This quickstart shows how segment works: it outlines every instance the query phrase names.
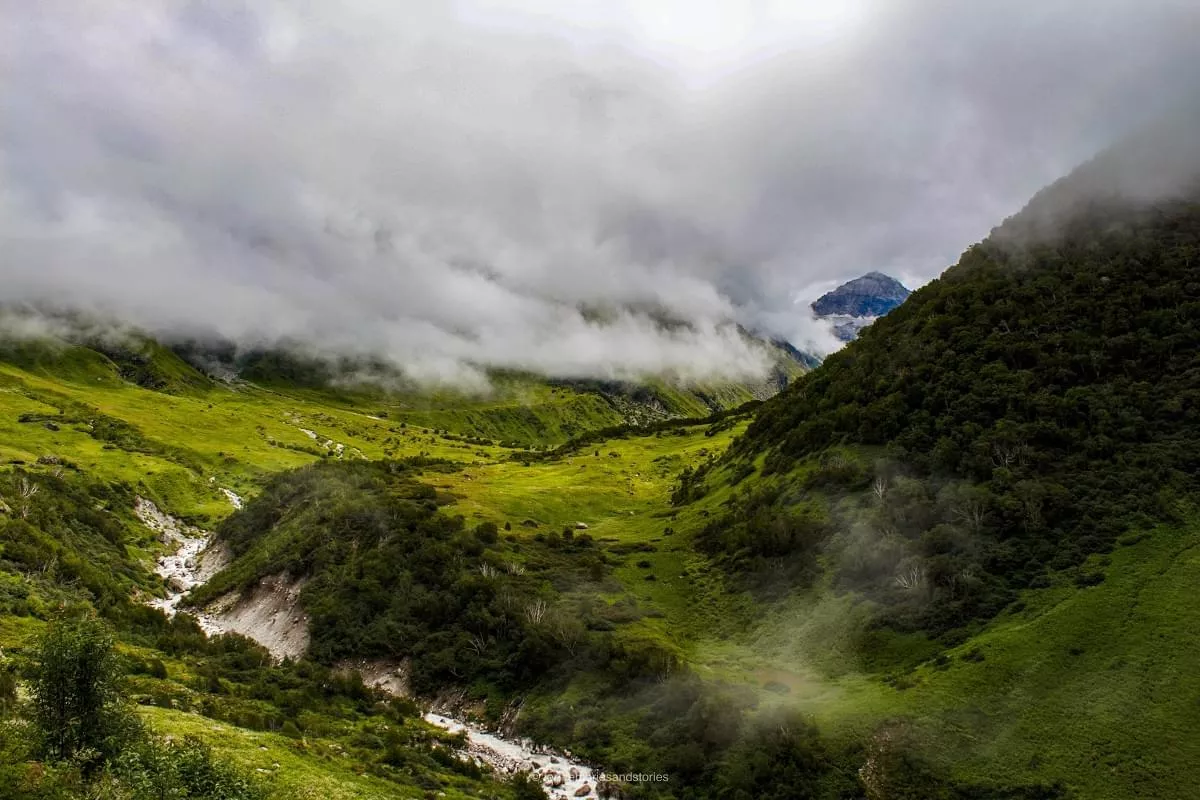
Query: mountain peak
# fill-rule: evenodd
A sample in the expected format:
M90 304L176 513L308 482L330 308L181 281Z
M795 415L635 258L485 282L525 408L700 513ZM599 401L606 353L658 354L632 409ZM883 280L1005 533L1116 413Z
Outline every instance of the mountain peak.
M878 316L882 316L901 304L912 293L896 279L878 271L873 271L848 282L825 294L811 305L817 316L842 318L835 327L836 334L844 340L852 339L859 329Z

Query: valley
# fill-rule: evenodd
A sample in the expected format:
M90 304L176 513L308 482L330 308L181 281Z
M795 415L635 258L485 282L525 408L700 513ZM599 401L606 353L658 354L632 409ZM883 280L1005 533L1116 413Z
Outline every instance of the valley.
M666 678L667 682L696 680L739 698L730 708L799 709L833 742L887 737L929 760L928 769L962 782L1071 783L1086 797L1121 797L1135 783L1145 795L1166 797L1195 756L1186 749L1159 752L1154 761L1132 769L1118 754L1172 728L1183 735L1190 712L1165 717L1161 692L1185 695L1198 691L1173 662L1186 651L1192 613L1181 594L1200 534L1190 519L1121 545L1112 556L1097 556L1085 570L1106 578L1082 594L1067 580L1023 593L1018 604L950 648L911 634L864 650L862 638L871 629L867 605L820 583L781 601L767 599L697 547L697 536L742 496L741 471L725 454L751 421L747 414L580 442L561 451L500 447L470 427L437 431L304 395L292 396L247 385L171 395L134 386L8 367L2 369L4 459L32 479L67 471L125 485L136 497L125 520L147 532L128 553L144 565L159 558L162 589L147 574L133 579L160 609L186 611L209 636L223 631L211 610L189 608L184 592L220 571L198 557L209 539L198 529L219 527L243 499L251 511L270 476L315 463L329 468L392 457L451 461L453 469L417 470L444 512L462 516L468 528L490 523L511 548L571 531L600 547L605 576L594 584L560 585L565 597L601 603L602 615L615 620L617 641L647 643L676 659L694 678ZM163 734L192 732L252 770L264 770L262 752L335 797L405 796L403 790L328 767L310 754L330 745L310 743L297 753L286 736L201 722L195 699L145 705L143 715ZM526 731L629 769L657 757L618 724L599 748L555 720L624 715L600 675L583 669L502 697L519 698ZM459 730L469 717L482 726L497 724L495 694L486 689L430 717L440 727ZM194 667L168 657L167 680L138 678L151 693L177 693ZM684 470L708 472L703 492L687 502L671 502ZM15 654L40 622L0 628L1 647ZM96 437L97 419L124 433L113 441ZM1126 741L1101 741L1116 717ZM1127 630L1114 637L1111 621L1124 608ZM1093 782L1098 762L1112 766Z
M900 302L813 369L793 352L764 383L560 379L493 369L490 392L361 381L361 366L262 349L207 373L193 350L132 330L7 336L0 354L0 799L180 796L247 800L309 798L545 798L1062 800L1189 797L1200 759L1189 733L1200 723L1200 610L1191 597L1200 572L1200 281L1200 209L1193 184L1148 204L1120 181L1158 172L1170 151L1144 146L1101 156L1039 194L939 277ZM95 715L64 710L56 687L81 675L96 679ZM666 781L601 780L600 775L662 775Z

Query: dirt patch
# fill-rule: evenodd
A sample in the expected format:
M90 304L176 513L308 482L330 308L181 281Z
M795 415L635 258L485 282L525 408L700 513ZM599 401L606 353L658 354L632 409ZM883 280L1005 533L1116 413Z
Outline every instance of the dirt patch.
M362 676L364 683L368 686L379 689L393 696L404 697L412 696L409 682L410 666L407 659L360 660L346 660L336 663L336 669L347 672L356 671Z
M309 644L308 619L300 604L299 597L306 580L292 578L284 573L262 579L254 588L240 592L231 592L216 600L205 609L206 615L224 631L238 633L254 640L266 648L275 659L297 658L304 654Z
M214 542L210 539L208 545L196 558L194 576L197 584L202 584L206 582L223 569L232 561L232 555L227 545L222 542Z

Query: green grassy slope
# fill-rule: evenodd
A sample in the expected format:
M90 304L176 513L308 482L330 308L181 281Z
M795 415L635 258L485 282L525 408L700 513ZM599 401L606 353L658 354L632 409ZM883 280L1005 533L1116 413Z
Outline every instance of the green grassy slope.
M149 698L171 710L145 709L156 732L176 736L196 733L246 767L277 773L266 761L285 765L290 776L275 796L419 796L436 789L457 797L478 779L424 765L425 783L415 788L361 774L375 757L368 748L343 766L328 747L300 748L277 733L281 719L319 728L340 718L326 708L295 718L295 702L275 694L252 712L236 711L244 701L224 699L261 691L222 676L223 692L208 698L195 687L201 665L212 657L196 653L169 654L164 637L132 598L162 590L147 566L162 545L132 517L132 498L138 494L198 524L213 526L233 512L225 487L252 499L273 474L315 463L416 456L451 459L466 469L436 478L447 498L455 497L472 521L536 518L548 532L586 516L604 537L636 538L639 533L622 531L634 510L638 527L659 510L678 466L727 445L730 431L708 438L700 428L649 439L630 438L608 445L586 482L554 461L527 467L512 458L522 450L413 424L403 417L427 413L332 396L321 390L269 388L188 380L186 363L170 382L132 381L128 367L91 348L58 347L0 365L0 515L12 543L0 551L0 601L5 603L0 648L20 659L26 642L59 603L97 605L136 641L143 659L166 661L171 677L162 682L140 677ZM486 411L511 426L494 433L552 444L581 431L624 421L603 399L561 387L542 386L533 398L508 387L507 402L495 397L491 409L456 398L446 400L437 421L461 417L460 431L476 434L488 430L476 415ZM30 549L18 500L22 475L40 487L29 522L38 530L37 549ZM231 702L237 714L264 715L275 732L236 727L207 715ZM86 486L102 500L59 501L59 481ZM94 503L106 522L93 535L78 527ZM470 492L474 469L486 472L483 493ZM556 429L546 424L552 406L568 423ZM179 364L166 357L154 373L163 376ZM508 483L511 502L505 504L495 482ZM35 575L37 565L58 561L57 569ZM351 744L359 734L346 733L333 743ZM617 581L606 590L615 598L623 594ZM648 618L635 615L631 627L643 626ZM517 559L533 558L532 542ZM580 411L581 405L597 409L593 418ZM536 419L524 416L532 405Z
M361 654L427 657L426 688L460 679L493 717L517 696L525 699L521 725L617 768L665 769L680 779L660 792L706 790L741 772L732 754L758 746L753 720L784 708L816 721L824 744L811 748L828 796L919 797L1185 797L1200 780L1200 753L1188 740L1200 719L1200 654L1191 641L1200 609L1190 599L1200 571L1200 530L1195 511L1200 334L1200 205L1185 199L1147 207L1120 201L1062 207L1051 238L1016 220L749 420L631 435L539 457L495 440L548 445L626 417L603 393L510 378L490 397L354 393L316 387L195 384L166 361L155 368L167 387L135 386L120 363L88 349L24 353L0 367L0 460L40 477L69 461L99 483L142 495L238 538L242 558L213 590L241 585L283 565L316 571L328 658L367 643ZM341 478L291 504L278 500L307 473L278 475L316 462L415 456L449 459L455 469L423 471L424 494L380 480L362 492ZM584 627L586 645L566 656L529 615L537 598ZM124 560L102 533L75 548L129 566L155 548L114 505L127 531ZM663 384L647 388L683 413L699 413L711 404ZM308 751L303 763L350 793L369 789ZM272 481L266 502L233 519L222 486L254 498ZM153 713L157 724L191 729L209 722L173 711ZM439 632L420 627L434 616L409 602L433 597L432 610L455 618ZM25 635L33 608L16 620L0 620L0 639ZM432 543L409 554L388 537L393 528ZM117 590L154 584L143 572L127 569ZM561 532L582 522L591 541L567 543ZM170 669L199 670L195 653ZM268 753L293 745L267 736ZM432 524L434 511L463 523Z
M1196 693L1187 634L1195 625L1187 602L1195 527L1164 528L1113 553L1107 566L1097 562L1083 571L1107 576L1100 584L1080 589L1068 575L1052 586L1021 594L1022 610L1006 613L946 652L947 666L927 659L911 668L877 670L863 662L858 638L865 620L852 596L818 586L771 606L735 584L695 547L695 538L737 492L758 485L755 475L734 486L727 465L710 474L706 493L697 501L673 508L669 501L682 469L701 467L745 430L745 421L707 436L707 425L607 441L561 459L522 465L509 449L447 440L424 429L397 438L396 452L411 455L424 451L467 463L466 468L427 479L456 502L447 509L478 522L510 523L519 542L582 520L610 558L611 581L601 593L607 604L638 609L616 621L620 640L652 640L683 657L703 679L748 687L765 704L793 706L812 714L829 736L865 740L892 719L918 749L964 781L1063 782L1084 797L1172 797L1174 781L1188 776L1195 756L1186 745L1159 746L1160 736L1194 725L1195 704L1176 700ZM108 480L161 484L163 501L215 521L231 512L228 502L169 452L110 449L76 423L49 430L42 422L16 422L20 414L54 414L67 401L137 422L151 442L171 443L213 470L223 484L255 492L257 477L318 460L315 454L273 446L258 427L300 445L314 442L295 428L309 427L379 457L396 422L261 390L213 388L204 397L168 396L123 384L96 387L5 368L2 417L6 458L26 460L34 474L53 465L32 463L53 452ZM381 783L310 753L296 753L290 740L175 711L147 710L156 727L166 732L199 732L255 770L296 758L294 797L314 786L334 796L369 796ZM588 697L593 685L586 675L532 702L530 711ZM196 428L191 417L216 412L232 427ZM634 727L613 744L636 754ZM243 451L233 445L239 433L247 434ZM9 641L25 629L14 619ZM237 456L232 462L218 456L226 447ZM520 525L526 518L538 522L537 530Z
M721 631L690 651L718 677L746 682L813 713L825 728L864 741L870 753L900 743L964 780L1026 785L1059 783L1080 797L1185 797L1197 782L1195 747L1174 742L1197 721L1194 651L1186 643L1197 531L1192 506L1199 474L1196 399L1200 394L1200 288L1194 269L1200 246L1200 193L1193 189L1148 203L1121 194L1105 157L1044 193L937 280L763 408L720 466L689 476L681 527L760 608L747 633Z
M1061 783L1081 798L1181 798L1196 779L1200 755L1189 733L1200 721L1200 655L1192 643L1200 612L1192 598L1200 562L1200 526L1191 521L1132 535L1109 556L1096 557L1088 568L1105 577L1101 583L1081 589L1066 576L1049 588L1023 591L1016 603L979 632L909 669L876 670L865 664L856 638L866 629L868 616L854 597L819 591L800 594L756 619L746 632L698 642L692 657L709 665L712 675L757 688L765 702L793 705L811 714L828 734L866 741L883 729L964 782Z
M1186 796L1195 783L1200 747L1191 733L1200 721L1200 664L1192 641L1200 616L1192 590L1200 576L1200 526L1193 522L1179 527L1157 528L1113 553L1102 584L1081 590L1070 584L1026 595L1024 609L1007 614L984 632L948 653L952 663L943 671L927 665L916 672L900 706L926 730L943 755L953 754L953 768L963 774L1059 779L1087 798L1174 798Z

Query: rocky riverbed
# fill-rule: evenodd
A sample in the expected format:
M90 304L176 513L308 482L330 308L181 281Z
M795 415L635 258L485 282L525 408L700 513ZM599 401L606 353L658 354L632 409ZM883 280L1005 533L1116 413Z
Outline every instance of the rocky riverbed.
M468 741L467 755L492 766L501 775L510 775L519 772L529 772L538 777L552 800L568 800L572 798L597 798L598 774L588 765L574 762L565 754L542 747L530 741L505 738L472 725L436 712L424 714L425 721L454 733L465 733Z
M430 712L423 715L426 721L445 730L466 735L468 745L462 755L492 767L501 777L528 771L539 779L553 800L598 799L598 775L590 766L572 761L568 755L547 749L530 741L506 738L445 714ZM222 554L210 551L211 534L181 521L161 511L151 501L138 497L135 503L135 512L140 520L169 544L175 544L175 551L158 559L156 570L168 587L167 598L152 598L148 603L172 617L189 591L212 576L225 561ZM219 615L189 610L207 635L212 636L243 627L230 618L229 612ZM275 653L277 643L264 630L262 639L256 636L256 629L252 626L237 631L259 641ZM256 602L252 593L250 603ZM379 683L382 689L389 684Z
M211 539L211 533L185 523L163 512L151 501L138 497L135 501L135 513L144 524L160 536L164 543L175 546L174 552L158 559L154 571L164 579L168 592L167 597L149 599L148 604L163 611L170 617L175 615L179 605L190 590L205 580L218 569L220 560L212 554L201 563ZM200 627L210 636L224 632L220 625L209 614L193 613Z

